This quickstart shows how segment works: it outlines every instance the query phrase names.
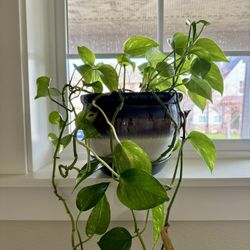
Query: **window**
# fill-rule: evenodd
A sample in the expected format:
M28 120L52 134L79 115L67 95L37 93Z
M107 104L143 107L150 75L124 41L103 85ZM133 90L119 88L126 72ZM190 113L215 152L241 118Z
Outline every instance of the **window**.
M194 108L191 103L185 103L189 109L194 109L189 118L188 127L191 129L197 129L205 132L213 138L220 139L229 139L250 138L250 116L246 107L250 106L250 27L249 29L250 18L247 11L250 7L249 0L244 0L237 4L233 0L227 1L189 1L179 0L175 1L171 0L165 1L162 0L146 1L139 0L135 1L98 1L90 2L86 0L79 1L75 0L68 0L68 57L69 66L77 62L76 49L78 45L85 45L98 54L99 60L104 61L115 61L116 54L121 53L122 48L122 44L127 37L137 34L149 36L154 39L158 38L158 40L162 45L165 52L170 50L166 42L176 30L186 32L184 23L186 18L190 18L191 20L206 19L212 23L204 34L216 40L225 51L228 56L230 63L220 63L219 66L223 75L225 84L225 89L223 97L214 92L214 104L209 104L202 115L198 109ZM138 85L139 71L134 74L130 71L129 76L130 85L136 90ZM239 114L236 118L231 115L233 110ZM161 6L164 1L164 8L156 8ZM82 107L79 102L79 109ZM237 8L233 8L236 4Z

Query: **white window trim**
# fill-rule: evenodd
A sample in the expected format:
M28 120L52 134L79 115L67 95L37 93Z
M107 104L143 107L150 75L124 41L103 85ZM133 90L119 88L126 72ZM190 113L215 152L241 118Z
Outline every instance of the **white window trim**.
M221 140L214 140L217 150L217 156L220 157L240 157L238 158L245 157L250 157L250 139L240 139L236 140L230 139L223 139ZM163 38L164 25L166 25L166 22L163 22L164 18L164 0L158 0L158 8L157 31L157 39L161 46L163 45L164 36ZM250 51L224 51L227 56L250 56ZM188 153L188 157L196 157L196 153L194 151L191 146L187 145L186 150ZM104 58L115 58L117 54L96 54L97 58L99 57ZM79 59L78 54L71 54L67 56L67 59ZM64 21L59 24L63 24L67 23L65 15L64 17ZM62 33L60 33L60 40L63 40ZM57 4L61 5L63 4L63 0ZM64 5L66 5L66 1L64 1ZM62 19L62 16L59 17Z

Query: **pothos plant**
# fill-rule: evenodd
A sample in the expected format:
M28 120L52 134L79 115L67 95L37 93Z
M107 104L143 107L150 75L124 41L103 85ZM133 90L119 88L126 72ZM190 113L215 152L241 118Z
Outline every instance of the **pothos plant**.
M201 38L202 31L209 24L206 20L192 21L187 20L188 34L179 32L175 33L169 43L172 49L171 53L164 53L160 50L156 41L144 36L134 36L127 39L124 44L124 53L117 56L117 63L116 68L104 63L97 63L94 53L85 46L78 47L78 52L83 64L75 67L75 72L81 73L77 83L73 83L73 75L68 83L64 85L62 90L53 87L50 78L46 76L42 76L37 79L37 94L35 98L47 97L60 108L61 113L53 110L49 115L49 122L58 127L58 134L50 133L49 138L55 147L52 172L52 184L55 194L63 204L71 222L72 228L71 237L72 249L84 249L84 244L95 235L102 235L97 243L101 250L131 249L133 240L137 236L144 250L150 247L157 248L160 235L162 240L161 249L174 249L168 234L169 219L171 210L181 184L184 165L184 156L183 147L188 140L196 151L201 155L209 169L212 171L216 161L216 150L212 141L203 133L196 131L186 132L186 121L189 111L184 111L181 107L180 100L178 100L179 110L179 125L177 126L168 107L156 93L161 92L181 93L189 97L194 104L203 111L208 101L212 101L212 90L223 93L223 79L216 62L223 61L228 61L219 46L212 40L208 38ZM135 69L134 57L144 57L146 62L138 66L142 76L140 84L140 92L150 92L174 125L175 130L172 142L166 146L167 153L176 149L175 169L170 183L160 183L152 174L152 163L149 157L140 146L131 140L120 140L114 125L116 117L123 105L123 93L129 91L126 86L126 70L129 66ZM86 186L85 182L98 168L100 164L111 172L110 180L117 184L117 196L121 203L128 208L131 212L135 228L134 232L130 232L122 226L109 229L112 208L105 193L109 187L109 181ZM110 140L112 163L108 162L91 147L91 139L101 136L93 125L96 116L96 112L100 112L111 129L109 135ZM64 178L68 178L70 172L76 172L74 192L77 192L76 199L76 206L79 212L76 216L67 200L58 188L56 178L57 171ZM112 92L117 92L120 97L120 104L111 120L97 103L103 91L103 85ZM72 100L83 94L98 93L92 102L91 107L85 108L78 114ZM152 246L145 246L143 236L151 212L153 228ZM58 162L61 152L71 144L73 149L71 164L66 165ZM87 155L86 163L81 167L77 167L78 155L77 143L86 149ZM145 226L139 229L134 210L140 210L146 212ZM91 209L86 225L85 233L79 229L79 221L81 214ZM77 133L81 129L84 133L84 138L78 140ZM75 124L73 131L69 131L69 125ZM119 78L123 82L119 87Z

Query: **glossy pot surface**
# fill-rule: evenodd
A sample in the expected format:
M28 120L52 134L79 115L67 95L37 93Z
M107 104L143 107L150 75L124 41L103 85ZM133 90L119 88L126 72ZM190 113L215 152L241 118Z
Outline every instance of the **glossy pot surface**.
M166 112L159 102L155 98L151 92L141 92L139 93L122 93L124 100L124 105L117 115L114 125L119 138L121 139L131 139L141 146L148 154L152 161L156 160L168 147L171 143L174 132L174 126ZM105 157L109 157L110 153L109 138L110 127L106 122L103 115L95 108L91 107L92 112L97 112L96 118L93 124L101 135L101 138L91 140L91 145L98 155ZM105 113L111 121L118 106L121 104L121 98L117 92L107 94L103 94L97 99L96 103ZM176 92L170 92L162 93L155 93L167 107L172 117L179 126L179 110L177 102L183 97L179 93L177 98ZM85 108L89 108L93 100L99 96L99 94L88 94L80 97L84 107ZM169 158L168 154L165 159Z

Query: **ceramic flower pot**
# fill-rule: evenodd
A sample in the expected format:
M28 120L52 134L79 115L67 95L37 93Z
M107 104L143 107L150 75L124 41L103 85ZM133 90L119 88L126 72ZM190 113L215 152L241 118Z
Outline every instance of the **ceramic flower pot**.
M133 140L135 142L143 148L153 162L167 149L170 144L171 144L174 132L174 126L166 112L160 104L150 92L142 92L138 93L122 93L124 100L124 104L122 108L119 112L114 123L117 134L120 140L127 139ZM91 139L91 146L99 156L109 158L111 154L110 147L110 137L109 139L110 127L106 122L104 116L95 108L91 107L92 111L97 112L96 118L93 124L100 134L102 138ZM121 102L120 95L116 92L104 94L95 102L105 113L110 120L111 120L117 108ZM168 108L172 117L179 126L179 109L177 103L182 97L180 93L178 99L176 92L157 93L157 95ZM88 94L80 97L84 108L90 107L91 103L99 94ZM155 164L153 164L153 173L158 172L165 164L171 153L171 152Z

